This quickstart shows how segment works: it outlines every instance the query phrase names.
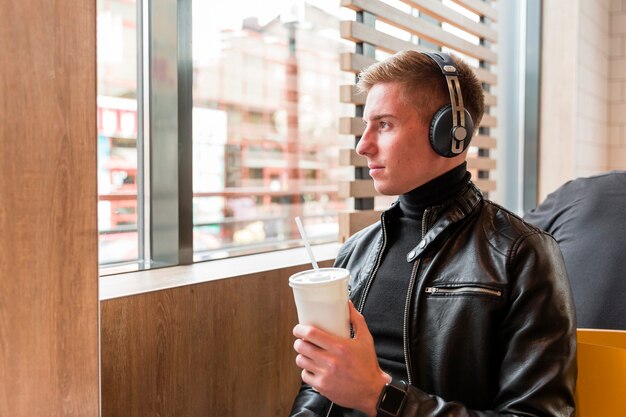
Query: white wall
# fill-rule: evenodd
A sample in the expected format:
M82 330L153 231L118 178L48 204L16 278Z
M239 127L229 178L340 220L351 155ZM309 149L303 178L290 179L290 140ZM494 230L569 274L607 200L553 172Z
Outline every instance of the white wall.
M609 113L608 109L609 27L609 2L605 0L580 0L579 18L577 40L577 76L575 90L577 99L575 112L574 177L593 175L605 171L608 167L608 131Z
M608 147L608 169L626 169L626 0L611 0L610 5L610 18L608 23L609 31L609 124Z
M626 0L561 0L543 2L542 47L541 118L539 172L539 201L566 181L577 177L593 175L612 169L626 169Z
M540 97L539 172L539 201L543 200L546 194L558 187L567 178L572 178L575 174L575 154L577 130L576 113L578 97L577 90L579 72L578 67L579 0L574 0L565 5L565 0L543 2L542 25L542 49Z

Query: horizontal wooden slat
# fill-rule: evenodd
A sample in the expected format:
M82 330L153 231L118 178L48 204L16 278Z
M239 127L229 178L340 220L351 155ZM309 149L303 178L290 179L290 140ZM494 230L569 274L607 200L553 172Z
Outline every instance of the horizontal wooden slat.
M374 182L370 179L365 180L359 180L339 182L339 189L338 196L341 198L348 198L353 197L357 198L372 197L376 196L378 194L374 187Z
M394 36L378 31L372 27L355 21L342 21L340 24L340 32L343 39L349 40L355 42L364 42L376 46L378 49L392 54L402 50L416 50L420 52L425 52L429 50L411 42L402 40Z
M361 118L353 117L341 117L339 127L339 133L347 135L362 136L365 129L365 126ZM487 128L493 128L497 127L497 118L488 114L484 114L481 122L480 127Z
M351 72L357 74L364 70L364 69L377 62L378 62L375 58L363 55L350 52L345 52L340 54L340 68L342 71Z
M339 239L342 244L351 236L357 232L370 225L379 221L380 221L381 211L369 210L365 211L359 211L339 212Z
M484 95L484 102L485 106L487 106L492 107L497 105L497 96L496 96L493 94L485 92Z
M473 70L477 77L480 81L486 84L492 85L496 85L497 83L497 76L495 73L483 68L479 68L473 67Z
M496 169L496 160L490 158L478 157L480 158L471 157L467 157L467 165L468 169L475 169L487 171Z
M341 85L340 88L340 101L343 103L347 103L357 105L364 105L366 100L366 93L358 93L355 85ZM484 102L485 106L492 107L497 106L497 96L490 93L484 92Z
M344 166L363 167L367 167L367 158L357 154L355 150L350 148L346 148L344 149L340 149L340 154L339 161L340 165ZM468 166L471 168L483 170L491 170L496 169L496 160L489 158L484 158L468 157ZM472 146L477 146L482 149L488 149L495 148L495 139L484 136L476 136L472 142ZM476 141L479 138L488 138L492 141L488 143L489 147L483 146L479 146Z
M341 85L340 88L340 101L343 103L349 103L357 105L364 105L366 100L366 93L359 93L356 85Z
M362 156L357 154L355 149L349 148L339 149L339 164L343 166L366 167L367 165L367 159Z
M481 121L480 127L488 128L492 128L497 127L497 118L493 116L488 114L484 114Z
M361 118L353 117L341 117L339 121L339 133L349 135L360 136L364 133L365 126Z
M349 197L359 198L374 197L379 195L375 189L373 180L356 180L352 181L339 183L339 192L338 194L340 198L351 198ZM468 169L474 169L486 171L496 169L496 161L489 158L468 158ZM495 180L479 179L472 180L484 191L491 191L495 190Z
M472 139L471 144L471 146L475 146L481 149L495 149L497 146L497 140L494 138L489 136L483 135L477 135Z
M440 27L428 22L423 19L411 15L377 0L341 0L341 5L356 11L366 11L374 15L379 20L406 31L435 44L445 46L481 60L494 64L497 63L497 54L489 48L481 45L476 45L440 28Z
M346 166L363 167L367 167L367 158L357 154L355 150L350 148L346 148L344 149L340 149L340 155L339 159L340 165ZM468 166L471 168L483 170L491 170L496 169L496 160L489 158L482 158L468 157ZM477 146L475 139L472 142L472 146ZM495 139L493 144L495 148Z
M496 182L495 180L485 179L471 178L474 183L481 191L486 192L491 192L496 190Z
M480 16L484 16L490 18L494 22L498 20L498 12L496 8L491 6L490 2L486 2L482 0L452 0L453 2L458 4L472 12Z
M487 25L473 20L444 5L440 2L429 0L401 0L405 3L427 15L439 21L451 24L459 28L480 38L484 39L497 44L497 32Z
M366 68L375 63L378 62L375 58L349 52L345 52L340 54L340 67L342 71L358 74ZM483 83L493 85L497 84L497 75L481 68L473 68L474 71L478 79Z

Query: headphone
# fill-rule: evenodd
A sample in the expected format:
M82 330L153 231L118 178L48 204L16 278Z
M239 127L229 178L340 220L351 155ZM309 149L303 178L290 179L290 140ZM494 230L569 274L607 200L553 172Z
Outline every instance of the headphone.
M468 147L473 134L474 127L472 118L468 111L463 107L463 99L458 78L458 73L454 62L448 54L437 52L433 53L423 52L422 53L432 59L438 65L446 79L451 103L440 108L434 115L431 121L429 131L429 137L430 143L433 149L438 155L449 158L455 157L460 154Z

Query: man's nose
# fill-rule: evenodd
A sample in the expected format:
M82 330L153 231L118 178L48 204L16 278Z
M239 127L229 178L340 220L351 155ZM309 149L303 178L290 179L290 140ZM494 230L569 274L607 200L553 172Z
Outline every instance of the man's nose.
M366 128L358 142L356 146L356 153L363 156L372 154L373 148L372 138L372 134L367 127Z

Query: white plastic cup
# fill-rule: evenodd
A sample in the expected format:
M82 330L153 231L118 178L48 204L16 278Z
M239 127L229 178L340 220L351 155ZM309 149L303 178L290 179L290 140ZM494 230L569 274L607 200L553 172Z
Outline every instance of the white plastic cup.
M321 268L296 273L289 278L289 284L292 288L297 311L298 319L300 324L312 325L330 333L346 338L350 338L350 328L348 298L348 283L350 276L349 270L341 268Z

